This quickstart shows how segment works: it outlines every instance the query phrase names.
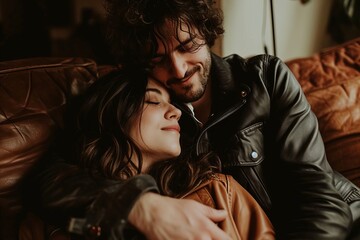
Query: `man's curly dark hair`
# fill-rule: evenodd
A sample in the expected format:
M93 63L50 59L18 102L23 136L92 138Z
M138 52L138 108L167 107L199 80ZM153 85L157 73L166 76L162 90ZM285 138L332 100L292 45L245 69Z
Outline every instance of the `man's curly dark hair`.
M214 44L216 38L224 32L223 25L223 17L220 9L213 7L215 1L209 0L105 0L105 7L107 11L108 30L108 39L113 52L117 59L124 67L128 65L148 67L151 58L155 53L157 49L157 45L156 36L160 39L166 39L161 29L165 22L169 20L176 26L180 26L181 23L189 26L183 30L186 31L192 30L191 26L198 30L200 37L204 39L206 44L210 47ZM195 34L190 31L190 35Z

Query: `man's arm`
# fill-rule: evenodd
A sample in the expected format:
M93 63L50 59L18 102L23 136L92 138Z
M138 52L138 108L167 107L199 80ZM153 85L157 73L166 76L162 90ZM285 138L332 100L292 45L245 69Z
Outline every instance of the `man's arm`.
M271 101L271 118L267 134L272 137L267 139L268 146L267 151L274 156L272 179L273 185L271 185L273 205L279 238L287 239L341 239L345 238L351 225L351 214L348 206L341 197L333 184L333 172L327 161L324 145L319 131L316 117L312 111L299 84L285 64L276 58L270 58L264 78L273 79L275 81L268 81Z
M229 235L228 235L215 224L226 219L227 213L225 210L217 210L193 200L171 198L152 193L145 193L135 204L129 215L129 222L131 223L138 229L150 240L160 240L175 239L184 240L207 239L214 239L223 240L230 239Z
M199 236L205 236L209 239L228 239L228 237L215 223L224 220L227 212L213 209L191 200L174 199L157 194L158 190L155 180L150 175L138 175L126 181L111 181L99 177L95 178L86 171L75 165L67 163L59 159L54 159L51 163L35 172L30 178L26 188L27 198L31 197L31 207L49 223L63 228L75 233L89 235L100 234L109 239L122 239L123 229L129 223L134 226L149 239L199 239Z
M56 156L51 156L46 159L47 163L42 162L28 177L24 184L24 188L26 204L43 218L50 224L67 229L71 219L83 219L89 225L100 225L106 231L117 225L127 223L127 217L133 205L140 196L147 192L158 192L157 184L151 176L147 175L139 175L125 181L120 180L116 181L94 176L82 168L74 164L68 163ZM78 229L76 232L86 231L87 229Z

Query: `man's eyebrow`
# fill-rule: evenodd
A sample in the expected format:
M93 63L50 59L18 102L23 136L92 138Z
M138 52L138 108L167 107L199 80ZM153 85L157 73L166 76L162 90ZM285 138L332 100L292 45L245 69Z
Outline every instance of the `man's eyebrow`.
M196 37L191 37L191 36L182 42L179 41L178 47L177 45L175 49L178 50L182 48L182 47L190 42L193 42ZM154 54L151 58L153 58L162 57L166 55L166 53L158 53Z
M194 37L190 37L184 41L179 43L179 44L176 48L177 50L183 47L183 46L188 44L189 43L194 41Z

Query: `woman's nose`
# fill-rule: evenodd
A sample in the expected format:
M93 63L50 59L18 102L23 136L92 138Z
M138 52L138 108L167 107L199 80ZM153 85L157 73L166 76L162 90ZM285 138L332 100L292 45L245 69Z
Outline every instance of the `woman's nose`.
M182 114L181 110L175 107L174 105L170 104L170 107L167 113L166 117L169 119L176 118L174 119L179 120Z

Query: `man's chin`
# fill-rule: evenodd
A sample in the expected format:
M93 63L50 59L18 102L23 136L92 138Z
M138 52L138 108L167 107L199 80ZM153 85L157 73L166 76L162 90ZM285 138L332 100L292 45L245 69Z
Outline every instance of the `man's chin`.
M176 99L180 101L185 103L189 103L194 102L198 100L204 95L204 91L200 90L195 92L193 91L189 91L185 93L181 94L176 93Z

